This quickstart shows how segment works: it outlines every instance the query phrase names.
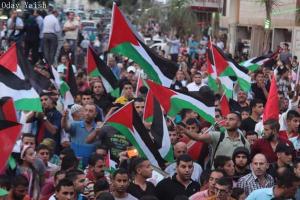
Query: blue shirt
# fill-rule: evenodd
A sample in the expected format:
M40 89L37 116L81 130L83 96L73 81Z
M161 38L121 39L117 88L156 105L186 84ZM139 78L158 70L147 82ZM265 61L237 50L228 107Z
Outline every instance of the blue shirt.
M88 131L85 126L85 122L83 121L75 121L71 123L70 131L69 131L71 138L72 143L81 144L88 144L85 141L89 134L95 130L96 124L97 123L93 122L92 127L93 127L92 129Z
M256 190L251 193L250 194L246 199L247 200L272 200L270 199L274 198L273 190L273 186L272 188L265 188Z

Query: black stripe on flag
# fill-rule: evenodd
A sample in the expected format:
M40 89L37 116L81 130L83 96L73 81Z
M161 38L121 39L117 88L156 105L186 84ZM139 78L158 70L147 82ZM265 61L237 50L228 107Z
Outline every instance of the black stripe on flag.
M68 75L67 73L67 79L66 81L69 87L70 87L70 91L73 97L77 97L76 96L78 93L78 89L76 80L75 76L71 62L69 62L67 71Z
M88 47L90 48L94 59L97 66L97 68L101 75L106 79L113 89L115 89L119 87L118 81L115 76L111 70L102 59L100 59L98 55L97 55L95 51L92 47Z
M171 80L173 80L176 75L177 70L178 72L179 67L176 63L163 57L159 55L153 50L151 49L137 38L137 39L141 45L145 50L154 63L157 65L160 70L162 74Z
M141 117L140 117L135 109L133 109L132 118L133 116L133 125L135 129L140 136L143 141L147 146L150 151L153 155L157 161L160 167L163 168L165 167L165 162L164 160L161 156L158 150L159 149L158 147L153 141L150 136L149 132L145 127L142 121Z
M153 95L153 121L151 126L151 130L150 130L156 144L159 150L162 146L163 135L165 134L169 134L168 133L164 133L163 120L164 120L163 116L163 112L162 111L159 103L155 97Z
M32 87L30 83L26 80L23 80L21 79L16 75L9 70L2 66L0 66L0 81L8 87L15 90L30 90ZM3 92L2 90L1 92Z

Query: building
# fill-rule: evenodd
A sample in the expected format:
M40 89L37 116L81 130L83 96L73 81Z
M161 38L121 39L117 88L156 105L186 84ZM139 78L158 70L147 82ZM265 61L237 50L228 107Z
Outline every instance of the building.
M266 16L265 5L256 0L226 0L226 11L220 20L220 26L227 29L229 37L228 38L228 42L229 52L233 54L235 53L235 49L238 39L249 42L250 48L249 56L260 56L263 52L263 47L265 28L264 30ZM274 50L284 42L290 43L290 48L293 54L300 56L300 20L299 9L297 9L300 5L300 1L294 0L285 0L279 2L279 4L273 11L271 15L271 27L270 36L271 40L269 45L272 50Z

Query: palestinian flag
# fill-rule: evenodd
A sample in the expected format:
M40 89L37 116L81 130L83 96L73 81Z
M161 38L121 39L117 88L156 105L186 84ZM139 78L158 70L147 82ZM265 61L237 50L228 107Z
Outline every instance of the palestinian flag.
M208 80L208 85L215 93L219 92L219 86L216 81L217 81L217 77L219 79L223 90L225 94L228 98L232 98L233 94L233 87L234 83L232 79L231 78L226 76L225 77L221 77L217 75L220 74L219 69L215 64L213 56L211 49L207 49L207 55L206 53L207 58L207 62Z
M74 104L74 99L71 93L69 85L64 81L60 79L59 74L53 66L50 68L52 69L52 73L53 77L52 76L53 83L60 93L63 98L64 102L63 104L64 104L65 109L66 109L70 106Z
M130 102L124 106L117 111L109 117L106 121L107 124L113 127L118 130L121 134L125 136L138 151L140 156L149 159L152 165L164 168L166 162L160 153L159 148L160 148L154 141L150 136L149 131L145 127L141 119L135 109L134 110L133 102Z
M152 81L148 80L147 79L147 83L149 86L150 90L159 102L169 116L173 117L183 109L191 109L199 114L202 118L211 123L214 123L215 112L215 108L212 106L210 107L208 106L202 102L188 95L177 92L157 84Z
M153 114L154 108L153 109L154 101L154 97L152 91L153 90L148 90L148 91L145 102L144 112L143 116L143 120L147 122L152 122L153 118Z
M167 127L166 120L164 116L164 114L159 103L155 97L153 97L153 110L154 116L153 114L153 119L150 131L151 132L151 136L153 137L157 147L158 147L160 154L165 160L169 162L173 162L174 158L172 144L171 146L171 141L169 136L169 132Z
M9 158L17 139L20 133L22 126L22 125L16 122L16 115L14 106L11 99L6 97L1 99L0 100L1 104L0 111L2 115L1 114L0 121L0 143L1 147L0 170L1 171L5 168L6 164L10 160Z
M131 29L125 18L114 2L113 9L111 26L112 24L111 32L109 40L108 48L111 52L120 54L127 57L131 59L135 62L143 69L150 79L158 83L168 87L172 84L172 81L175 76L178 69L177 64L158 55L152 50L143 43Z
M271 81L271 85L270 88L269 93L265 107L263 115L263 122L264 122L269 119L273 119L278 120L279 118L279 102L277 85L276 80L276 76L274 73Z
M139 93L140 88L144 86L148 88L148 87L145 81L142 77L141 74L139 74L137 82L136 90L135 95L137 98L139 96L140 92Z
M120 93L119 89L119 85L118 81L115 76L111 70L102 59L99 58L94 50L91 46L89 46L87 54L87 66L88 64L87 71L89 75L89 76L94 77L100 76L101 79L104 87L107 93L111 93L111 95L115 97L119 97Z
M7 96L12 97L14 101L16 109L18 110L33 111L42 112L42 106L39 95L30 83L30 82L24 79L24 75L18 67L12 68L14 66L4 66L0 64L0 98Z
M241 66L232 59L226 56L219 48L214 45L211 45L211 50L215 65L217 69L217 76L220 77L233 77L237 79L237 82L241 89L245 91L249 91L251 87L251 79L249 75L247 74L248 70L245 68Z
M225 95L223 95L220 100L220 106L221 112L223 117L226 117L230 112L229 102L228 101Z
M240 65L246 68L250 71L254 72L259 69L262 65L267 64L270 62L271 62L277 58L279 52L278 51L280 50L278 50L272 54L260 56L261 57L254 57L240 63Z
M69 86L69 90L71 93L73 97L77 97L76 96L78 93L78 89L75 75L73 69L71 62L68 62L66 76L66 80L65 80L68 86Z

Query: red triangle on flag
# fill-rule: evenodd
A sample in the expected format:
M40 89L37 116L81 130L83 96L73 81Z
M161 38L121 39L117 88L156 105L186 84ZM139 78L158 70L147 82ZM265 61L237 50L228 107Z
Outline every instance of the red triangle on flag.
M17 70L17 66L18 62L17 55L16 44L14 43L0 58L0 65L1 65L9 70L13 72L16 72Z
M150 91L149 89L146 97L145 104L145 105L143 118L146 122L148 118L153 116L153 112L154 108L153 109L154 102L152 90L150 88Z
M279 118L279 102L277 85L275 77L275 75L273 75L271 82L269 93L265 107L263 117L263 122L269 119L273 119L278 120Z
M116 4L114 2L113 8L112 25L110 37L109 42L108 49L111 49L120 44L123 43L127 42L132 44L136 46L139 46L139 43L134 34L131 30L126 21L123 15Z
M230 112L230 109L228 101L226 97L226 95L223 95L220 100L220 107L223 117L227 116Z
M106 121L107 122L121 124L132 130L133 130L133 122L132 118L133 106L133 102L131 102L125 105L110 116ZM128 116L129 117L124 117L124 116Z
M89 45L87 55L87 73L89 74L94 71L97 67L97 65L94 57L94 53L91 47Z
M8 159L12 151L18 137L20 133L22 125L15 122L0 120L0 144L1 148L0 153L1 157L0 158L0 170L1 172L6 165Z
M17 118L14 105L13 99L10 97L2 97L4 98L0 99L0 111L3 116L0 116L0 120L4 120L16 122L17 120Z

